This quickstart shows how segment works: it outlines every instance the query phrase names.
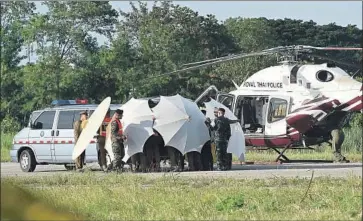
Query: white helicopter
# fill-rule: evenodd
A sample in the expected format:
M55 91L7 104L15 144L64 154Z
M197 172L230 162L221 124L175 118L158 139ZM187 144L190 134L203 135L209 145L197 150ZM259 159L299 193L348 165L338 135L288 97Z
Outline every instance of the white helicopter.
M163 75L174 74L206 67L229 61L255 56L278 54L283 55L284 60L278 65L263 69L252 75L239 86L234 82L236 90L226 93L219 91L213 84L194 101L201 105L212 97L230 109L240 121L241 125L244 130L246 146L274 150L278 153L277 162L292 162L283 153L288 149L298 149L305 148L314 149L309 146L327 142L334 146L336 150L335 155L339 162L349 162L340 154L340 147L342 143L342 128L350 119L352 112L362 111L362 83L355 80L346 72L333 63L315 64L302 64L295 58L302 52L309 53L315 50L363 50L359 48L317 47L301 45L297 46L282 46L254 53L229 56L187 64L192 66ZM277 148L284 148L281 152Z

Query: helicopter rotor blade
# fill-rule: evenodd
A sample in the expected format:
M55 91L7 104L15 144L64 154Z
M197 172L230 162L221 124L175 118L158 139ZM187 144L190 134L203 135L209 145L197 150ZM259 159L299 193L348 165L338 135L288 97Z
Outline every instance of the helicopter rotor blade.
M296 46L299 50L299 48L302 49L307 49L324 50L330 50L345 51L358 50L362 50L363 48L347 47L317 47L313 46L299 45L300 46Z
M237 56L242 55L243 54L239 54L235 55L230 55L222 57L211 59L201 61L189 63L183 64L182 67L185 66L189 66L196 65L204 63L215 62L213 61L223 60Z
M352 64L347 62L337 60L330 58L329 58L325 56L320 55L312 54L313 57L317 57L318 58L332 61L336 63L344 65L349 66L356 68L359 68L357 69L361 68L361 65Z
M270 52L257 52L255 53L243 54L230 57L231 58L226 58L221 60L217 60L213 62L206 63L194 66L189 67L171 72L158 75L147 78L145 79L150 79L165 76L175 74L183 72L190 71L198 69L203 68L217 64L224 62L231 61L243 58L256 56L267 55L272 53Z

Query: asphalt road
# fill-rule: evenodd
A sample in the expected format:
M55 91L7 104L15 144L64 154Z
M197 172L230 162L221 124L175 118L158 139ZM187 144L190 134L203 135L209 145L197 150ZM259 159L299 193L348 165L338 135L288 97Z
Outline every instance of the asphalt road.
M218 177L248 179L261 179L285 177L290 178L310 178L312 175L313 170L314 172L314 177L325 177L346 178L350 176L357 176L362 177L362 163L351 163L345 164L325 163L321 164L313 163L295 163L291 164L271 165L233 165L232 170L230 171L218 171L184 172L178 173L178 176L185 177ZM43 176L60 175L76 173L72 171L67 171L63 165L38 165L34 172L30 173L22 172L18 163L1 163L1 178L12 176ZM93 164L85 166L97 175L105 176L106 174L98 170L99 169L97 164ZM159 172L161 173L138 173L144 176L160 177L170 173Z

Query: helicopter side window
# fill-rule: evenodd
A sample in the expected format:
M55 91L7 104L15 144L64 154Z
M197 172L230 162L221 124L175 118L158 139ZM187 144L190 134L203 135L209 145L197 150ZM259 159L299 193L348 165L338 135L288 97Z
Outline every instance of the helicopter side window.
M328 71L324 70L321 70L316 73L316 78L321 82L328 82L332 81L334 77L332 73Z
M272 123L280 120L286 117L288 104L286 100L276 98L272 98L270 104L268 118L268 123Z

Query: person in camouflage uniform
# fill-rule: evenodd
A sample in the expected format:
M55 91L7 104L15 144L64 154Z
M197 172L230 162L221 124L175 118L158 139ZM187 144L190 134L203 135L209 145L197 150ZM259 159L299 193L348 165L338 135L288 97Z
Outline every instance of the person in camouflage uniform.
M74 124L73 129L74 127L74 134L75 144L76 144L80 136L83 129L84 129L88 122L87 117L88 119L88 115L87 111L84 111L80 112L80 120L75 121ZM85 159L85 150L76 158L75 162L77 171L82 172Z
M352 114L341 111L337 111L327 117L326 122L330 122L325 126L331 130L330 135L331 142L331 146L334 151L334 154L335 162L344 163L349 163L350 161L348 160L342 155L341 150L342 145L344 141L345 137L343 130L343 127L348 124L348 123L352 117Z
M216 145L217 159L217 170L221 171L222 170L226 170L229 168L228 163L228 157L227 152L228 142L231 135L230 121L228 118L224 117L225 112L225 108L219 108L218 111L218 116L215 120L215 125L211 126L209 117L207 120L207 123L210 128L214 131L214 141Z
M123 167L123 162L122 160L125 155L125 152L123 142L126 138L123 134L122 123L121 125L120 119L122 119L123 114L123 110L117 109L115 113L115 118L111 123L111 132L112 150L114 154L114 159L111 164L113 169L117 171L121 171Z

